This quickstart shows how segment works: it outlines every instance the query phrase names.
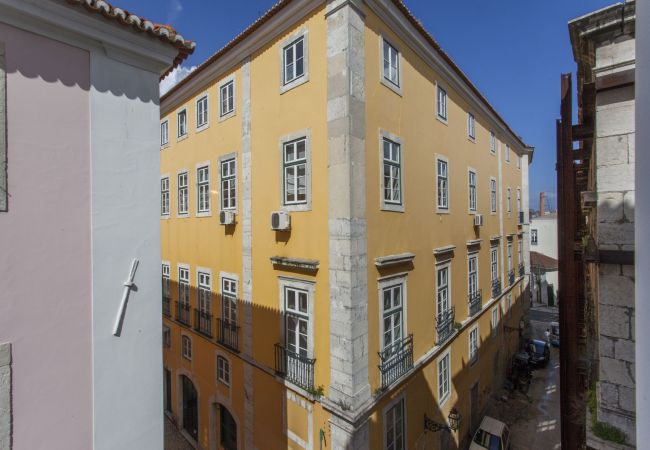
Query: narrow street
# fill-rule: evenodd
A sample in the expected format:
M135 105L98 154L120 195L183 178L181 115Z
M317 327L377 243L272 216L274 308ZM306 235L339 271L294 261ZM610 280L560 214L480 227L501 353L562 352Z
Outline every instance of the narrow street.
M526 395L519 392L507 393L504 389L502 397L498 398L489 410L488 414L506 423L510 427L512 440L511 445L512 450L545 450L560 449L560 397L559 350L551 346L551 355L549 364L545 367L534 371L530 389ZM551 321L557 321L557 308L539 307L532 307L529 314L535 339L545 339L544 331L549 328Z

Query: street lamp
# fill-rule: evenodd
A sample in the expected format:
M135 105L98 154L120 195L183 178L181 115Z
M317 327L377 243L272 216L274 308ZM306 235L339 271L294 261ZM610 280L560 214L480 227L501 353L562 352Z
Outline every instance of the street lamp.
M425 412L424 419L424 429L430 431L435 432L443 430L450 432L458 430L461 420L461 416L457 409L454 406L450 411L448 417L448 424L441 424L434 421L428 417Z

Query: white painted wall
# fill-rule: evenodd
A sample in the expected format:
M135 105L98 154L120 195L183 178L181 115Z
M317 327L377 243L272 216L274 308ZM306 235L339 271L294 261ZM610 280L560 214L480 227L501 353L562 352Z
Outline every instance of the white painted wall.
M537 245L530 244L530 251L536 252L556 259L558 258L558 241L557 214L553 213L537 217L531 219L530 232L531 236L533 230L537 230L538 241ZM558 286L559 282L558 271L548 272L545 275L546 282L553 285L556 299L558 294ZM542 292L543 302L546 302L546 289L543 285Z

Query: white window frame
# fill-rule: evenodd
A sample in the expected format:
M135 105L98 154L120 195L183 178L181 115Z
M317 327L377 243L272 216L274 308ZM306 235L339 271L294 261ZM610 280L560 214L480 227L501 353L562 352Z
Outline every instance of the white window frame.
M445 312L449 311L453 305L451 293L452 292L451 261L449 261L436 265L436 276L435 280L436 284L436 318L440 317ZM446 289L446 308L443 312L440 307L441 305L441 295ZM447 273L446 280L446 286L441 286L439 274L444 271Z
M197 217L205 217L211 215L211 197L210 166L210 162L205 162L196 165L196 195ZM200 174L206 174L202 177Z
M191 337L183 333L181 335L181 353L183 357L184 358L191 361L192 359L192 341Z
M237 325L239 322L239 296L238 292L239 286L239 277L237 274L225 272L220 272L220 289L221 299L220 312L222 321L227 321L231 324Z
M315 283L307 280L295 278L279 277L279 297L281 316L285 319L280 321L280 329L282 338L282 342L287 348L287 336L286 321L287 315L293 314L286 308L286 300L285 293L287 289L307 292L307 312L304 316L308 321L307 334L307 358L314 358L315 337L314 330L314 309Z
M280 67L280 93L283 94L309 81L309 48L308 29L303 29L290 36L279 45ZM293 78L289 80L286 79L285 63L285 50L296 45L302 39L303 47L303 71L302 75Z
M450 209L450 202L449 163L447 158L438 154L436 157L436 204L438 213L449 213ZM441 181L445 181L445 187L444 204L441 203L441 191L440 187ZM445 171L445 177L441 176L440 171L440 162L444 163Z
M510 164L510 145L508 144L506 144L505 151L505 159L506 163Z
M518 265L522 264L522 242L520 238L517 242L518 263ZM517 276L519 276L518 273Z
M519 156L517 153L517 168L520 169L521 169L522 162L522 158L520 154Z
M408 441L407 438L407 405L406 397L403 393L389 402L382 410L382 422L383 428L382 432L383 436L383 450L394 450L396 441L389 443L388 438L389 413L399 406L401 407L401 414L402 444L401 448L406 450ZM395 425L394 420L391 424ZM394 437L395 433L393 433Z
M402 87L402 65L401 61L402 57L400 48L382 34L379 40L379 62L380 60L379 68L380 72L379 77L381 84L382 84L400 96L403 94ZM397 63L396 72L397 80L391 79L390 74L386 75L384 64L385 60L384 55L384 48L387 46L396 52L396 59ZM389 57L391 61L393 60Z
M440 82L436 82L436 100L435 98L436 106L436 118L443 123L448 124L448 93L446 87L442 86Z
M166 119L161 122L160 126L161 136L161 149L167 148L169 145L169 121L170 120Z
M209 94L205 93L197 98L195 106L196 116L196 131L199 132L209 127ZM201 108L204 106L204 109Z
M475 252L468 253L467 265L468 275L468 288L467 292L470 294L479 292L480 287L479 274L479 255L477 251L473 251ZM474 261L475 271L472 272L472 261ZM472 283L472 274L474 274L475 279L474 283ZM474 289L471 287L474 286Z
M187 121L187 108L185 107L176 112L177 122L177 141L183 140L188 136ZM183 122L181 121L181 117L185 117L184 118ZM181 126L181 122L184 124Z
M197 281L197 310L207 313L211 315L213 310L212 301L212 272L210 268L196 267Z
M491 330L492 336L494 336L498 333L499 317L499 310L498 305L492 309L491 314L491 325L492 329Z
M219 83L219 120L220 122L232 117L236 114L236 89L235 76L231 75ZM227 92L230 88L231 92Z
M507 187L507 211L509 217L511 213L511 188L509 187Z
M385 211L404 212L405 206L403 177L404 159L404 149L402 139L398 136L385 130L380 130L379 148L380 154L380 162L379 166L380 178L380 209ZM398 171L399 189L399 201L385 199L384 168L386 164L393 167L397 167ZM393 160L384 158L384 142L387 141L397 146L399 158L397 162Z
M190 265L178 263L177 267L178 281L178 291L179 295L178 298L178 302L184 304L191 305L191 295L190 272ZM181 292L183 285L185 285L187 290L187 302L182 301L183 299Z
M447 349L436 361L437 396L439 406L443 406L448 401L451 396L451 349ZM443 380L443 374L441 371L441 366L446 359L446 376Z
M162 334L163 346L165 348L170 348L171 346L171 339L172 341L171 334L171 330L168 326L163 324L163 336Z
M468 137L470 141L475 142L476 142L476 120L474 115L470 112L468 112L467 115L468 119L467 123L467 127Z
M531 246L537 246L538 244L538 229L531 229Z
M513 271L513 267L512 248L512 241L507 242L507 255L508 275L512 269Z
M379 347L382 352L386 347L384 339L384 335L386 331L384 321L387 315L392 316L398 311L401 317L400 332L401 336L397 340L391 330L391 342L387 345L391 345L399 341L403 341L408 334L407 330L407 278L405 274L387 277L379 280L378 285L379 312L380 318L380 324ZM401 305L398 307L392 307L387 311L384 310L384 291L396 288L400 287L401 297Z
M469 167L468 172L468 208L470 213L473 214L477 212L477 201L478 197L477 192L478 186L477 177L477 173L475 169Z
M170 275L171 271L170 263L168 261L164 261L161 265L162 279L162 297L165 298L166 293L170 301L170 309L172 308L171 301L171 279Z
M311 150L311 129L305 129L281 137L279 143L280 169L280 204L283 210L290 211L310 211L312 208L312 195ZM305 200L295 201L289 203L285 201L286 197L285 188L286 184L285 173L287 167L292 166L296 166L305 164L305 192L306 196ZM305 155L304 162L296 163L294 161L287 163L285 159L285 146L301 140L305 140Z
M166 174L160 177L161 187L161 217L166 218L170 217L170 178L168 174Z
M189 217L189 171L185 169L181 169L177 174L177 217ZM185 175L185 184L181 186L181 176ZM181 208L182 204L185 206L184 210ZM182 203L182 198L184 198L184 203Z
M477 324L469 329L468 333L469 361L471 365L475 364L478 360L479 354L480 338L479 329L479 325ZM475 342L473 342L473 334L475 339Z
M238 189L237 182L238 182L237 171L238 166L236 153L230 153L219 158L219 196L220 194L219 202L220 210L237 211L237 206ZM234 196L226 195L226 191L234 190Z
M230 387L231 373L231 365L230 360L223 355L219 354L216 359L217 369L216 367L217 375L217 381L229 387Z
M517 213L518 215L521 211L521 190L518 186L518 188L516 188L516 199Z
M498 245L495 245L490 248L490 266L491 284L495 280L499 278L499 260L498 249L499 249Z
M490 208L491 214L496 214L497 212L498 207L497 188L497 181L495 177L490 177Z
M490 130L490 153L494 155L495 153L496 155L497 147L496 136L494 132L495 131Z

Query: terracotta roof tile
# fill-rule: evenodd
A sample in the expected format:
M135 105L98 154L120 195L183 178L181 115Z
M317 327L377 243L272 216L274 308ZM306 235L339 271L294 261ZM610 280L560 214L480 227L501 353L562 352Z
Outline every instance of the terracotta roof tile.
M558 263L557 259L548 256L531 250L530 255L531 266L534 270L538 268L545 271L553 271L558 270Z
M195 42L186 39L180 34L170 25L155 23L121 8L115 6L104 0L66 0L68 4L83 7L87 12L100 14L105 18L116 22L124 26L139 32L143 32L162 41L170 44L177 48L178 53L171 66L161 76L162 79L192 53L196 46Z

